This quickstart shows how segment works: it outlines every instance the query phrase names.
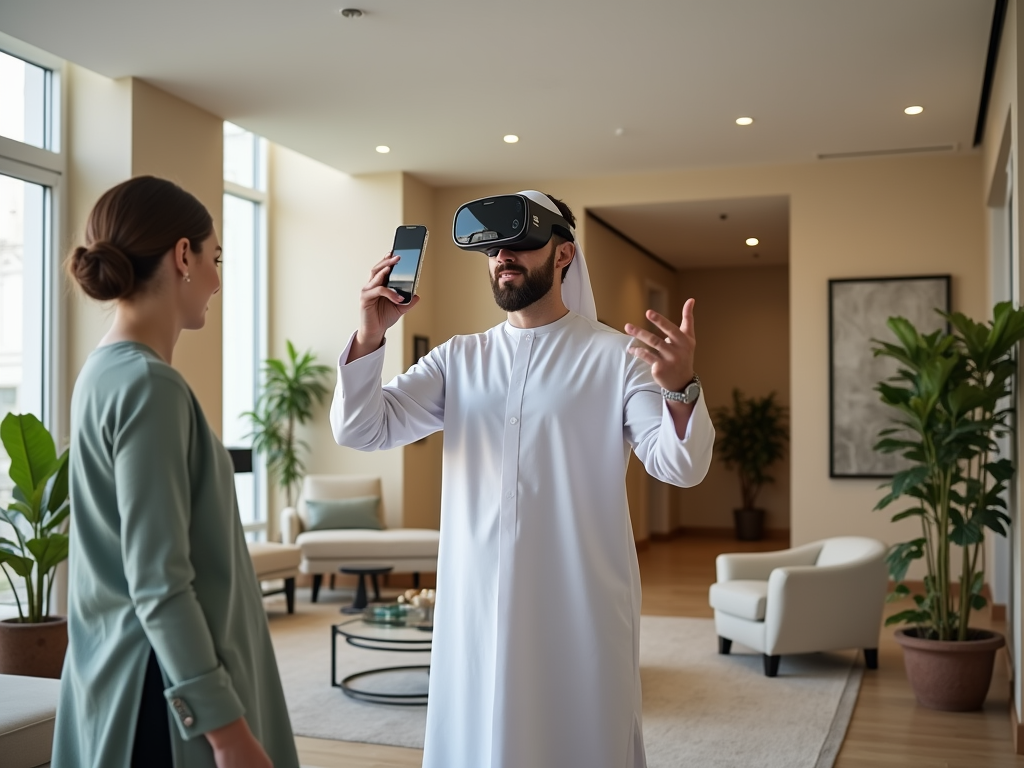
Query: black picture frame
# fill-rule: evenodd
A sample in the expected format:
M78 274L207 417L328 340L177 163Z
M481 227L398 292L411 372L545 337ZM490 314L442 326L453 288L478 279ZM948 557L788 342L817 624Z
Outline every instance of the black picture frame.
M828 280L829 356L829 477L837 479L888 479L908 465L899 454L880 454L873 450L881 430L891 425L896 412L882 402L875 388L878 382L895 375L898 365L892 358L874 357L872 339L896 341L886 323L889 317L904 316L924 333L950 327L936 310L950 313L952 281L950 274L834 279Z
M413 335L412 354L412 365L414 365L430 351L429 341L428 337L425 336Z

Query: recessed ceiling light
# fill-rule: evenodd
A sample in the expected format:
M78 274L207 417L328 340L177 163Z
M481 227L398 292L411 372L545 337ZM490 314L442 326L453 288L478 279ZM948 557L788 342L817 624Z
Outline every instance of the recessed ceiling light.
M386 154L390 152L390 147L384 145L380 145L375 148L377 152L382 154Z
M752 117L748 117L740 117L735 120L737 125L744 126L751 125L754 121Z
M752 237L746 239L746 245L753 247L758 245L760 241L756 238Z
M921 114L925 109L921 106L910 106L904 109L905 114L910 115L916 115Z
M364 13L362 10L356 8L345 8L338 11L343 17L351 19L363 17Z
M519 142L519 137L513 134L509 134L502 137L505 143L513 144Z

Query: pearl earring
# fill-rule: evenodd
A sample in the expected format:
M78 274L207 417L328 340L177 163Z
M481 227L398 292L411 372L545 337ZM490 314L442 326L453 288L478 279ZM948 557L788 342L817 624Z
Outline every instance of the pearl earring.
M184 282L189 283L191 282L190 277L188 273L186 273L183 279L184 279Z

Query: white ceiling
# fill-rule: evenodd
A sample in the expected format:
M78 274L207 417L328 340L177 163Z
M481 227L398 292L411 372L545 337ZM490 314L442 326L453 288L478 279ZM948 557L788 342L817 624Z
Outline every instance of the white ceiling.
M765 197L592 208L587 210L676 269L770 265L788 264L789 246L789 199L783 196ZM751 237L758 238L758 246L747 246L745 240Z
M667 170L687 167L811 161L820 153L862 151L958 143L962 150L970 148L978 106L994 0L550 0L174 0L1 0L0 30L109 77L135 76L298 151L349 173L410 170L432 184L495 181L535 184L540 179ZM347 2L366 11L364 18L346 20L338 12ZM927 107L923 115L908 118L901 110L912 103ZM733 119L753 115L755 125L740 129ZM522 137L516 146L501 142L507 132ZM373 151L379 143L393 147L387 156Z

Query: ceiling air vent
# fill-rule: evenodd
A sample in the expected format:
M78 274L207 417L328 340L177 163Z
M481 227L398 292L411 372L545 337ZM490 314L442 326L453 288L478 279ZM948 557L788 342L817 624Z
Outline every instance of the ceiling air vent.
M827 153L817 153L817 159L824 160L885 156L911 154L946 152L956 152L959 145L956 143L939 145L915 147L873 150Z

